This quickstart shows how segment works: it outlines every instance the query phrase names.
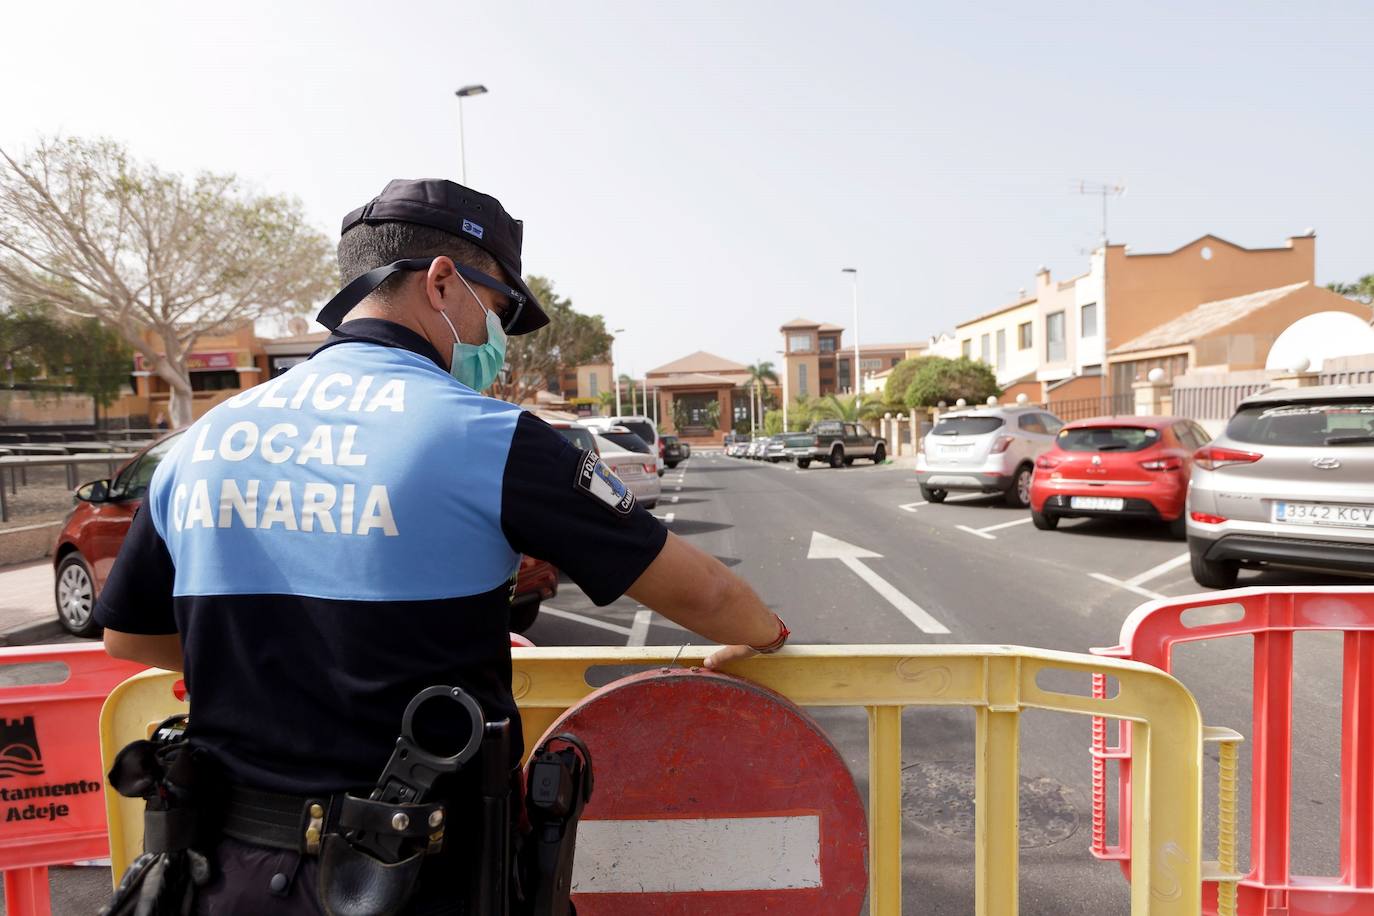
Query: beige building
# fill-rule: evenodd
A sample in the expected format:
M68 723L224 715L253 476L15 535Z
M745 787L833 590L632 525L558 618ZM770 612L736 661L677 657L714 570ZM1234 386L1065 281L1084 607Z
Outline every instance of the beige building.
M1113 349L1109 356L1110 377L1115 390L1129 390L1135 382L1146 378L1152 369L1161 368L1169 380L1193 370L1240 371L1264 368L1269 350L1278 336L1298 319L1318 312L1335 311L1350 313L1367 322L1371 317L1371 308L1307 281L1230 298L1204 303Z
M1035 380L1038 366L1036 355L1034 328L1036 324L1038 300L1033 296L1027 297L1023 295L1018 301L956 326L953 338L958 344L957 356L964 356L984 362L993 369L1000 387L1007 389L1020 383Z
M699 351L646 372L646 381L652 396L658 399L659 430L696 442L719 443L735 424L749 421L749 368L743 365L704 351ZM678 417L684 422L679 428Z
M853 370L853 346L843 341L844 327L798 318L781 326L784 346L784 367L788 398L823 396L830 394L849 394L855 390ZM861 343L859 349L860 371L859 390L869 390L864 379L892 368L904 359L922 354L927 346L926 342L912 343Z

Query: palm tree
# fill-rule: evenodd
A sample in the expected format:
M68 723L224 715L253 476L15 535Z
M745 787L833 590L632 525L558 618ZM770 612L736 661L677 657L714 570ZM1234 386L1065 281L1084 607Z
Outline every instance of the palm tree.
M763 361L747 367L750 376L749 383L751 394L751 413L760 418L762 414L762 393L766 392L770 381L775 385L779 385L779 378L771 361ZM755 397L758 397L758 409L755 413Z
M608 413L614 409L616 396L614 391L603 391L598 395L602 408Z
M835 394L829 394L817 401L814 407L814 416L847 421L855 421L876 419L893 409L877 395L857 395L842 397Z

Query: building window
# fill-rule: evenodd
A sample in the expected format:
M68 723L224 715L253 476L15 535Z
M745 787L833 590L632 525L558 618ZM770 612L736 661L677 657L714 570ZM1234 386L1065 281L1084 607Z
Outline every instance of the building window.
M598 373L594 372L589 373L589 396L594 398L599 396L599 378Z
M991 335L986 333L981 335L980 344L980 360L986 364L991 364L992 360L991 347Z
M1033 323L1028 321L1020 324L1018 327L1018 350L1024 350L1031 349L1033 345Z
M798 391L801 396L809 396L808 385L808 374L807 376L808 367L805 363L798 366Z
M809 352L811 349L811 336L808 334L795 334L788 337L788 348L789 352Z
M901 361L901 357L892 357L890 360L890 367L895 368Z
M883 361L879 358L862 358L860 361L861 372L864 373L880 371L883 367Z
M1081 336L1085 338L1097 336L1098 332L1097 307L1097 303L1091 303L1081 306Z
M996 367L1000 369L1005 366L1007 360L1006 333L1006 329L1000 329L996 331Z
M1066 359L1065 322L1065 312L1059 311L1046 316L1046 358L1048 362L1060 362Z
M192 391L212 391L231 390L239 388L239 379L238 372L233 370L225 371L201 371L189 373Z
M972 339L964 339L961 344L961 356L965 358L971 358L972 352Z
M842 391L850 388L851 380L851 359L841 359L837 361L838 387ZM829 392L821 391L822 396Z
M819 351L822 353L834 353L836 349L837 341L835 337L821 337L819 340Z

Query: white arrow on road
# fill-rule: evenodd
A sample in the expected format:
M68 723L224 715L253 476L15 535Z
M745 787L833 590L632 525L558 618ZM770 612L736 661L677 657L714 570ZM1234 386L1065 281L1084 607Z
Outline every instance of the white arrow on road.
M929 634L948 634L949 630L918 605L860 561L871 558L882 558L882 555L831 537L814 530L807 559L838 559L852 571L873 588L923 632Z

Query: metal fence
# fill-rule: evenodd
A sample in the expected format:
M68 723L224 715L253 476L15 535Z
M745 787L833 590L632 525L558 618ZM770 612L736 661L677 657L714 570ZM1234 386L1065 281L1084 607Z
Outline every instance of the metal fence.
M1172 390L1172 411L1175 416L1197 420L1228 420L1241 401L1272 386L1266 383L1250 383L1185 387L1175 386Z
M1135 414L1134 394L1129 393L1109 396L1059 400L1050 400L1046 408L1063 420L1070 421L1102 416L1123 416Z

